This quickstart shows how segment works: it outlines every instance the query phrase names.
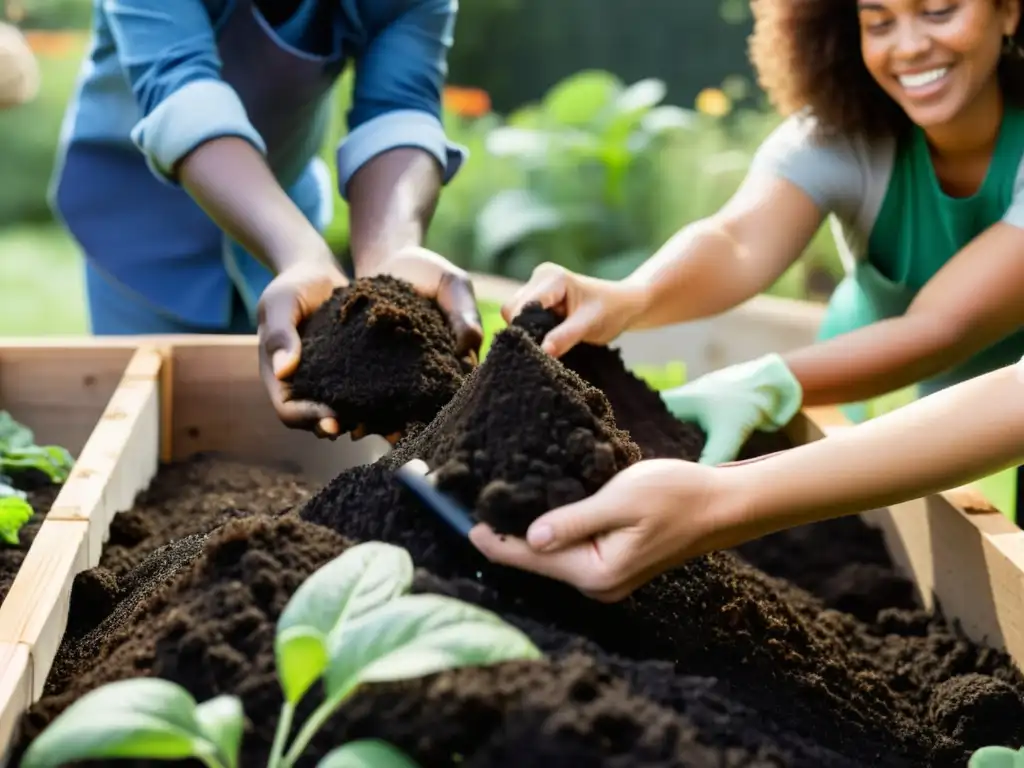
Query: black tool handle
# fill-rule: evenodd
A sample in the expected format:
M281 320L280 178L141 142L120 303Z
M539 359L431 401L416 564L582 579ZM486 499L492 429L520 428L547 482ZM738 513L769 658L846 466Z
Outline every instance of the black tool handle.
M474 524L468 513L462 506L434 487L427 478L420 474L410 467L402 466L397 471L398 479L420 499L422 503L441 518L458 533L464 538L468 538L469 532Z

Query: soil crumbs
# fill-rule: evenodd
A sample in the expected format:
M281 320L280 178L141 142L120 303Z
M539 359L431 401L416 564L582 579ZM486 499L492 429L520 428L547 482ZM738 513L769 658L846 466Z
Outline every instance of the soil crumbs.
M413 292L407 283L386 275L359 279L337 290L299 329L303 352L300 363L291 380L292 398L323 403L335 412L342 434L363 426L367 433L387 435L403 431L411 425L428 423L455 394L472 367L471 359L457 355L455 337L437 304Z
M694 425L680 425L610 350L581 348L558 363L539 351L536 326L524 321L498 335L487 358L429 423L416 427L380 462L346 471L313 496L293 476L270 478L259 494L293 484L294 495L257 508L228 493L218 501L203 502L204 472L215 476L223 465L206 457L163 472L190 501L151 509L142 518L166 521L146 535L109 551L100 569L80 575L72 594L73 620L43 697L25 721L28 739L81 694L111 680L150 674L182 683L200 700L228 691L242 696L248 719L242 766L265 762L281 700L273 662L273 624L290 595L311 572L357 540L378 539L405 546L419 567L415 589L452 595L496 611L528 633L548 657L544 661L462 670L362 690L326 727L302 763L307 766L344 740L372 736L392 741L424 766L835 766L963 766L973 748L992 743L1019 745L1024 737L1024 683L1005 656L967 642L941 618L917 610L873 533L857 519L844 519L841 539L825 523L694 560L611 606L589 600L561 584L491 565L393 482L392 469L415 456L437 471L440 487L503 531L520 531L552 502L591 492L623 467L652 454L696 459L705 437ZM876 592L870 580L893 588Z

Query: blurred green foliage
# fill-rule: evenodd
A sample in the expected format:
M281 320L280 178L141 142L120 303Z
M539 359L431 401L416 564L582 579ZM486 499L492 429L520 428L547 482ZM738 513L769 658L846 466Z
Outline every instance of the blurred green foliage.
M443 194L429 232L427 245L467 268L525 279L536 264L549 259L591 274L616 277L628 272L682 226L719 208L738 186L761 139L778 123L774 113L759 107L744 76L728 76L720 83L710 83L713 103L724 102L725 108L709 114L674 104L667 98L673 88L659 76L627 82L607 71L592 69L570 74L504 116L494 112L472 117L445 111L445 125L451 139L469 148L470 159ZM0 186L0 226L52 221L46 198L64 111L74 87L88 36L84 30L72 36L55 35L39 54L44 84L38 100L22 108L0 112L0 146L4 147L4 184ZM456 46L461 56L485 55L484 29L522 11L524 0L462 0ZM824 291L840 271L831 238L823 228L801 260L771 290L792 297L808 296L809 274L826 275ZM37 0L25 8L27 28L58 28L62 18L80 27L88 22L88 0ZM350 70L337 86L333 128L322 153L333 173L335 146L344 136L352 79ZM336 195L334 219L327 234L334 250L345 253L348 239L347 206ZM468 66L454 57L452 83L465 84L453 73ZM738 12L724 0L718 13L727 18ZM548 32L533 30L539 40ZM731 20L746 23L741 13Z

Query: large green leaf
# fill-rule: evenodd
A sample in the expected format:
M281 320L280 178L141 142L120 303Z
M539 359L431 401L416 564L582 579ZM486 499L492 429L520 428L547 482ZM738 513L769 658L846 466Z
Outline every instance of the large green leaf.
M974 752L969 760L968 768L1024 768L1024 752L1001 746L986 746Z
M606 71L586 70L567 77L552 88L545 97L543 106L549 120L568 126L581 127L591 125L622 91L622 84L615 76Z
M14 487L5 476L0 475L0 499L12 497L24 500L27 499L27 493Z
M671 105L663 105L655 108L646 113L641 120L641 128L648 133L658 134L670 131L681 130L693 130L697 127L698 119L695 112Z
M232 695L221 695L200 704L196 707L195 716L199 728L208 741L216 746L222 761L227 768L236 768L244 731L244 713L241 699Z
M366 542L351 547L339 556L319 569L303 583L288 602L278 621L275 649L282 687L289 702L295 704L323 672L327 657L324 652L329 636L349 621L355 620L409 590L413 576L413 565L409 554L402 548L381 542Z
M30 446L10 449L6 451L0 452L0 472L8 473L33 469L46 474L51 481L58 484L63 483L69 475L74 463L73 459L67 450L59 446Z
M632 84L622 91L614 101L617 113L633 114L644 113L661 103L667 92L667 87L664 81L656 78L647 78Z
M457 667L492 664L513 659L536 659L541 654L524 633L506 623L494 613L447 597L429 594L402 596L355 621L347 624L330 639L328 668L325 678L326 689L331 697L344 696L358 684L415 678Z
M276 664L280 683L286 699L291 704L296 704L322 675L327 666L326 635L319 630L309 626L293 626L278 632L275 639Z
M519 159L538 160L545 158L551 148L553 137L551 133L539 129L508 126L503 126L490 131L487 135L485 141L485 147L489 155L497 157L510 157Z
M509 189L498 193L488 201L479 214L475 225L477 268L493 272L499 256L507 250L517 246L527 239L540 233L555 231L566 224L565 214L530 191L521 189Z
M34 443L34 434L28 427L15 420L8 411L0 411L0 453L10 450L31 447Z
M348 743L344 746L334 750L327 755L318 763L317 768L417 768L417 763L395 747L383 741L367 739Z
M12 546L18 546L20 542L18 534L21 528L31 519L33 512L31 505L23 499L16 496L2 496L0 500L0 540Z
M83 696L62 713L30 746L21 764L21 768L48 768L89 759L116 758L182 759L201 755L212 756L217 753L217 747L205 737L196 719L196 703L190 694L178 685L158 679L136 678L106 685Z

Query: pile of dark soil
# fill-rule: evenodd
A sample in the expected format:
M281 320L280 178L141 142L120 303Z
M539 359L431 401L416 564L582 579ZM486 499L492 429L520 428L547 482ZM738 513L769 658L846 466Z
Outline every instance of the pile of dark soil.
M736 549L737 553L753 566L768 574L787 581L812 593L830 608L848 613L866 622L873 622L881 611L892 610L913 611L918 607L912 583L895 572L880 530L869 527L858 517L845 517L786 530L743 544ZM837 559L835 552L837 544L841 545L842 557Z
M61 486L50 483L40 484L26 490L28 497L28 501L32 506L34 514L19 531L19 545L0 544L0 604L5 599L24 559L59 491Z
M873 603L862 588L851 603L857 615L825 606L842 604L856 579L840 575L854 561L895 586L901 583L874 534L857 520L843 521L845 538L818 539L815 526L733 552L712 553L653 580L624 602L604 606L561 584L490 563L396 485L392 470L415 457L437 471L438 485L502 531L520 531L551 504L593 492L618 471L646 455L697 458L705 436L693 425L678 426L642 382L626 373L618 356L600 348L580 348L560 363L541 353L529 315L496 339L487 358L428 424L413 427L392 453L373 464L346 471L302 504L305 492L293 477L295 493L268 505L221 498L222 511L198 499L219 465L206 458L180 468L177 485L189 502L151 509L141 518L164 517L159 529L110 550L101 568L78 577L72 596L72 621L43 698L28 717L28 739L80 695L107 681L152 674L184 684L201 700L226 691L242 695L249 721L243 766L265 761L280 701L273 665L273 622L298 583L354 540L383 540L406 547L419 568L415 589L449 594L496 611L529 634L547 655L547 660L449 672L415 681L366 688L333 720L310 753L308 764L345 739L373 736L393 741L425 766L765 766L962 768L973 748L991 743L1017 744L1024 740L1024 681L1005 656L969 643L939 617L916 610L904 591L896 604ZM790 581L768 575L749 563L760 563Z
M337 288L332 297L305 321L299 329L303 350L300 363L291 380L292 398L323 403L335 412L343 434L362 426L367 434L389 435L403 431L411 425L428 423L455 394L473 365L471 359L457 356L456 339L437 303L414 293L409 284L387 275L358 279L346 287Z
M125 575L158 548L193 534L206 533L228 520L255 516L280 514L307 501L312 495L299 472L286 466L254 465L198 453L187 461L162 467L150 487L138 496L132 509L114 518L100 565L117 577Z
M669 766L715 768L721 766L858 765L805 739L776 732L769 720L733 700L727 689L713 679L673 677L667 665L632 662L604 654L596 646L551 628L513 617L549 655L548 660L451 671L413 681L365 688L322 731L301 764L312 765L338 743L366 736L384 738L412 754L424 766ZM289 516L231 521L208 537L198 553L160 590L139 607L131 623L116 631L71 689L45 697L25 721L29 739L84 691L114 680L137 676L156 676L182 684L201 701L228 690L242 696L248 721L241 765L265 765L281 700L274 664L274 623L293 592L314 570L342 551L349 544L331 531ZM464 597L477 585L458 581L444 582L420 571L413 589ZM313 698L302 709L305 716L318 701Z
M603 393L611 406L616 424L628 433L641 450L644 458L684 458L695 460L699 457L708 437L698 425L680 421L674 418L657 393L625 366L620 350L581 342L559 359L562 364L579 375L583 380ZM557 315L538 304L527 304L511 325L523 328L538 345L559 322ZM792 444L784 434L757 432L748 439L736 459L741 460L791 448Z

